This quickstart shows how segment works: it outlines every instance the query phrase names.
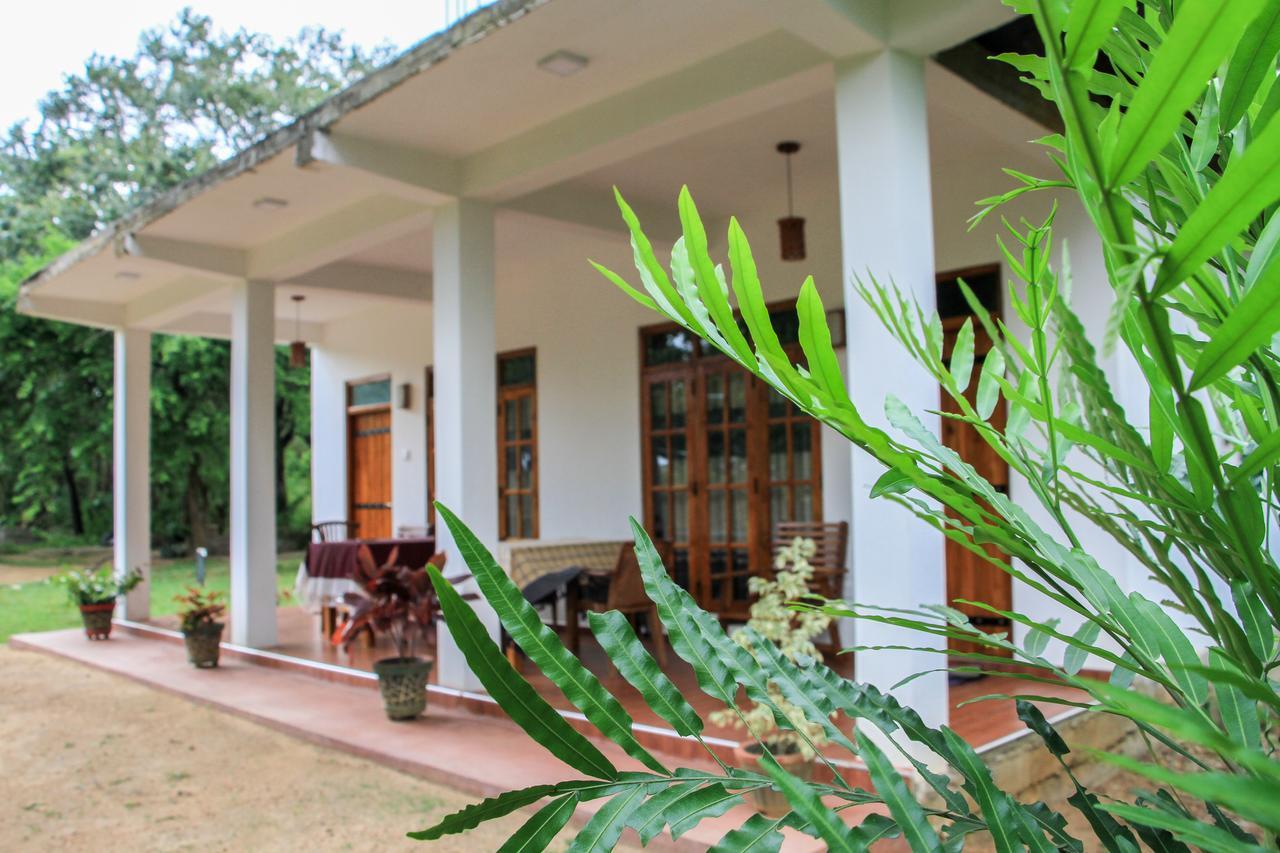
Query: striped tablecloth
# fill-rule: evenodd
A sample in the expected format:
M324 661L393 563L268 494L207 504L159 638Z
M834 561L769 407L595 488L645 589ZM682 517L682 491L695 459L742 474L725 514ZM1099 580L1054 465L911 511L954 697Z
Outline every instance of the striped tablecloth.
M498 562L505 567L515 584L522 589L539 577L571 567L600 571L611 571L616 565L621 548L632 543L626 540L565 540L555 541L533 540L513 540L502 543L499 548Z

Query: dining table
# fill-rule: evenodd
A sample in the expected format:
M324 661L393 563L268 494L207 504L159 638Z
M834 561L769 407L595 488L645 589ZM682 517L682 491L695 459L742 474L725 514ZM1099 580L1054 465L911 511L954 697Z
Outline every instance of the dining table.
M376 565L383 565L396 550L396 565L417 569L422 569L436 552L436 544L434 536L419 537L360 539L309 543L295 581L294 593L297 603L316 613L341 602L346 593L360 591L355 577L359 563L359 551L362 546L368 548Z

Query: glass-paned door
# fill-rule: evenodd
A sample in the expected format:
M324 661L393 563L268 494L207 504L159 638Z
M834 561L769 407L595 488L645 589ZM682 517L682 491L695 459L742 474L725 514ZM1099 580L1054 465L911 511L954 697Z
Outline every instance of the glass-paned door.
M705 351L682 330L657 330L643 339L642 402L646 526L653 536L675 543L675 578L704 608L735 619L746 617L751 601L749 577L770 571L772 564L772 525L777 521L822 520L819 425L731 361Z
M739 611L749 606L748 579L751 573L753 540L751 520L752 485L749 442L752 378L736 365L701 370L701 429L705 448L706 524L704 529L707 579L702 606L717 612Z
M821 474L818 462L819 428L816 422L802 412L789 399L766 386L767 466L768 526L787 521L813 521L821 519Z
M690 475L690 391L693 384L691 370L675 370L649 376L644 380L643 415L645 425L644 471L646 487L645 504L649 532L655 539L671 541L674 547L674 579L681 586L698 595L691 572L691 523L692 483Z

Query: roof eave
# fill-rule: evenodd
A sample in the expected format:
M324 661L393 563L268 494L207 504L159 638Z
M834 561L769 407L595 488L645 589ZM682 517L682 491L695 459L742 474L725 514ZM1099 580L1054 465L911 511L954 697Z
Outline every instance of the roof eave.
M215 185L250 171L266 161L307 140L312 132L325 130L347 114L369 103L407 80L446 59L457 49L481 39L551 0L498 0L490 5L476 11L446 29L426 38L383 66L327 99L306 113L230 158L164 192L96 232L26 279L21 286L20 294L60 275L115 243L120 238L136 231L176 209ZM307 152L301 149L298 155L305 160Z

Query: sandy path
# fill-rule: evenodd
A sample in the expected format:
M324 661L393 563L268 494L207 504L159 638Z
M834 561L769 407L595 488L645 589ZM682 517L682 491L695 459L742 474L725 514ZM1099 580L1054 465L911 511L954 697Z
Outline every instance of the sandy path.
M84 849L104 851L176 850L229 851L433 850L494 851L525 818L521 812L467 834L427 845L406 840L403 833L427 825L472 800L466 795L342 753L307 744L275 731L71 662L0 647L0 849L34 851Z

